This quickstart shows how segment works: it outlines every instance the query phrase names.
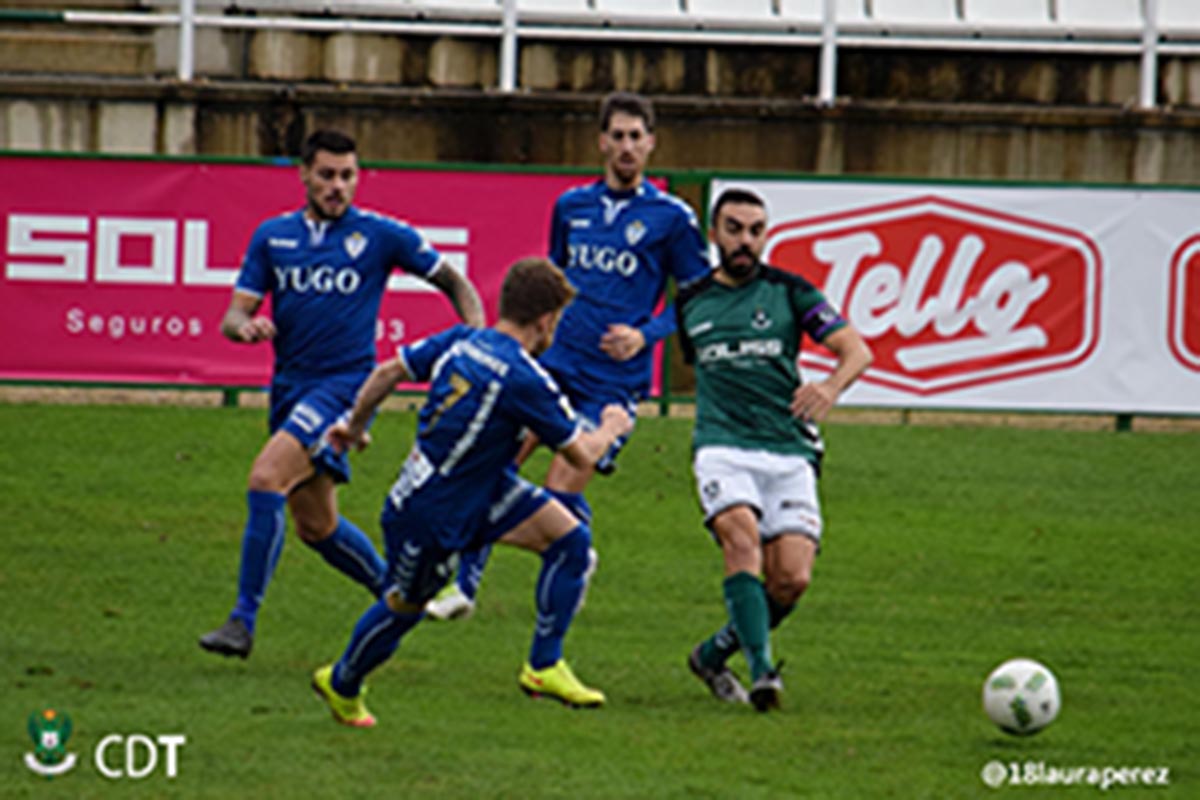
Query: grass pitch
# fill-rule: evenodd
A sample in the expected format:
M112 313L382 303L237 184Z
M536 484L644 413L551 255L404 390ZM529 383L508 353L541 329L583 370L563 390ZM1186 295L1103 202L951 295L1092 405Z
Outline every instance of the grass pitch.
M290 535L261 614L255 652L247 663L201 653L195 638L221 621L234 599L247 467L264 438L264 411L230 409L0 406L0 681L0 795L8 797L145 797L718 798L971 798L1049 790L986 787L979 776L983 767L1169 767L1170 788L1111 787L1121 797L1199 797L1195 568L1200 561L1200 495L1195 477L1200 436L1004 429L829 426L823 497L828 532L811 591L773 640L785 661L786 708L773 716L721 705L688 673L685 660L692 645L723 622L720 556L701 527L690 478L688 421L644 418L615 475L590 489L602 566L566 646L579 676L609 693L609 707L586 713L523 697L515 682L531 634L537 558L518 551L498 552L484 582L479 615L464 623L422 624L369 683L379 727L366 732L337 727L307 687L312 669L337 657L368 597ZM979 708L980 684L995 664L1014 655L1040 659L1057 672L1065 708L1052 728L1027 740L995 731ZM356 481L341 492L343 511L376 537L379 504L412 438L413 416L391 412L375 425L375 448L355 458ZM95 745L109 733L186 734L175 779L159 770L140 781L104 779L92 764ZM27 716L48 706L69 713L76 724L67 747L81 759L73 773L48 781L25 770ZM120 767L124 750L113 748L107 761ZM540 478L544 456L527 471Z

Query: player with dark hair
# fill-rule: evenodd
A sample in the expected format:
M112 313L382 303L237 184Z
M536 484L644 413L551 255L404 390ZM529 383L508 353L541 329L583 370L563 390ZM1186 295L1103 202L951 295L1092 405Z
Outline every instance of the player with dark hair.
M730 622L691 651L689 666L719 700L752 703L760 711L778 707L783 684L771 655L769 634L791 611L808 586L823 530L816 483L824 448L817 427L841 394L869 365L873 357L863 339L815 287L802 278L760 263L766 240L767 214L761 197L733 188L720 196L713 207L710 237L719 251L721 262L711 277L680 292L676 307L685 360L695 366L697 406L693 440L696 483L705 520L724 554L723 594ZM832 352L837 362L831 373L820 381L802 383L796 366L803 334ZM753 681L749 694L725 662L740 649L747 659Z
M376 722L363 703L362 680L394 652L403 636L423 619L426 602L451 578L460 552L502 539L507 543L541 554L542 566L536 589L537 622L529 657L518 677L519 687L532 696L549 696L571 706L596 707L605 703L604 693L581 684L562 656L562 644L583 592L590 548L590 527L541 488L517 476L513 463L527 428L572 464L589 466L631 426L631 419L618 404L603 408L598 428L586 434L558 387L533 358L549 346L562 308L575 292L559 270L545 259L525 259L512 266L501 289L500 318L494 327L478 331L461 325L399 350L395 358L377 367L362 389L348 419L333 426L328 436L338 449L361 448L369 442L366 428L377 406L400 380L430 381L428 397L418 416L416 441L385 502L382 517L387 556L386 589L381 599L362 615L340 660L313 673L313 686L341 724L368 728Z
M649 393L653 345L674 331L675 319L670 308L655 315L670 277L681 287L709 275L707 249L692 209L684 202L645 181L646 165L655 145L655 116L651 101L639 95L619 91L604 98L599 111L599 148L604 160L604 179L565 192L554 205L550 229L549 258L563 270L579 294L565 312L554 344L541 360L588 425L597 425L601 408L619 403L634 417L637 403ZM623 437L595 464L579 466L558 455L551 462L544 482L547 489L582 520L592 518L584 491L595 472L608 473L625 441ZM470 615L488 553L466 553L455 584L429 606L429 615L442 620Z
M221 329L231 341L248 344L271 341L276 355L270 394L269 437L250 469L247 498L249 513L243 536L237 601L226 623L201 637L199 645L207 651L246 658L251 651L258 610L284 541L284 507L289 508L298 536L334 566L376 595L381 591L384 564L368 537L338 513L335 484L350 480L346 455L334 452L325 441L326 428L352 405L357 390L376 362L375 325L387 279L395 267L424 278L445 293L463 320L480 327L484 322L481 302L474 288L412 226L352 205L360 174L354 140L338 131L317 130L303 144L300 177L306 191L305 208L264 221L251 237ZM272 297L271 317L257 314L267 295Z

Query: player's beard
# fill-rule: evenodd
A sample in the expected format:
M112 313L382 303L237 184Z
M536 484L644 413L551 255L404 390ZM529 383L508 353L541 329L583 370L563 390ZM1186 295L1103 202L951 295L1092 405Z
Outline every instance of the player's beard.
M343 216L349 204L346 201L344 195L339 195L340 210L334 213L328 212L315 196L310 195L308 205L312 214L316 219L324 221L333 221L338 219Z
M739 282L746 280L757 270L759 263L757 256L748 248L743 246L729 253L722 251L721 258L721 268L732 279ZM740 256L748 257L740 261L736 260Z

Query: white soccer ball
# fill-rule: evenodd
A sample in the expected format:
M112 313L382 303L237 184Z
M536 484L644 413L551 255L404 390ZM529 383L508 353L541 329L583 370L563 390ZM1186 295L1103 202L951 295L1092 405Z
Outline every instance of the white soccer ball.
M1043 729L1056 719L1061 706L1061 698L1058 683L1053 673L1041 663L1028 659L1012 659L1001 664L986 678L982 696L984 709L991 720L1005 732L1016 735L1031 735Z

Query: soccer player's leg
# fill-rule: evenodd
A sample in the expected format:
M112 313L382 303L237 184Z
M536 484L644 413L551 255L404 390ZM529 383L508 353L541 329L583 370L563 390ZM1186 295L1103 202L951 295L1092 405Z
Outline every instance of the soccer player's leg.
M224 625L201 637L199 645L206 650L224 655L248 656L252 648L258 610L278 560L284 542L285 524L284 510L287 490L312 474L312 466L304 447L287 431L278 431L270 438L257 457L250 473L247 496L248 515L243 533L236 605Z
M501 494L508 506L492 516L499 521L484 535L487 539L502 534L505 543L538 553L543 561L535 589L537 620L528 658L518 678L519 687L532 697L549 697L572 707L600 707L606 700L603 692L585 685L578 679L563 656L563 642L581 602L589 575L591 540L589 527L577 519L560 503L554 500L543 490L513 475L510 479L515 490Z
M361 616L341 657L336 663L318 669L313 676L313 688L327 704L336 722L357 727L372 727L376 722L363 703L365 678L394 653L404 635L419 623L424 615L424 607L451 576L458 555L439 546L434 535L414 515L395 512L389 505L385 509L383 520L388 553L386 576L387 587L381 598Z
M329 564L378 598L382 590L385 563L368 536L338 512L336 485L350 481L351 471L347 453L334 451L326 437L327 429L353 405L362 376L354 375L324 381L306 391L283 425L283 429L292 433L308 451L315 473L311 479L293 489L288 495L288 504L298 536Z
M461 554L459 569L455 580L450 583L425 607L428 618L440 621L467 619L474 614L476 602L476 598L491 551L491 545L466 551Z
M729 623L696 647L689 656L689 668L706 684L713 695L728 702L743 702L754 699L754 692L747 693L736 676L726 667L726 660L738 647L744 653L755 685L777 684L778 674L772 663L769 643L770 615L768 597L759 576L763 566L758 516L763 502L756 483L741 461L739 452L730 448L708 447L696 452L694 467L701 502L707 522L723 552L725 577L723 591ZM769 706L778 704L777 690ZM765 693L760 699L767 701Z

